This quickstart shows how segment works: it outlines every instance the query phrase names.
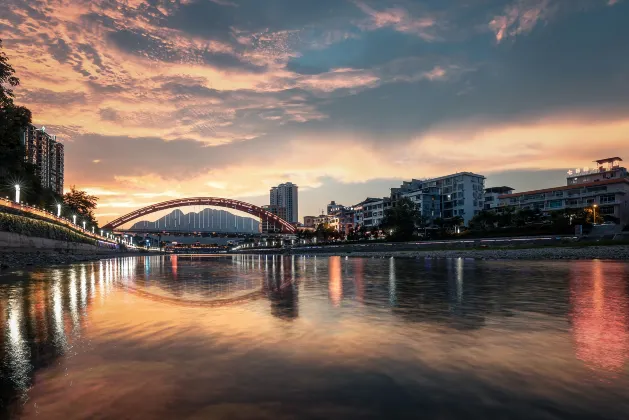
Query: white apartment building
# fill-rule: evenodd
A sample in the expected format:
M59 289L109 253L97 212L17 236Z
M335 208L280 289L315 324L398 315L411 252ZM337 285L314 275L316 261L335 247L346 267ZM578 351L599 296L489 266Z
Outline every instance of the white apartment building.
M484 188L485 176L468 172L463 172L430 179L405 181L400 187L391 189L391 197L394 202L402 197L407 197L416 202L423 217L430 221L437 218L450 219L454 217L461 217L465 225L484 208Z
M500 196L511 194L515 189L505 186L501 187L493 187L485 189L484 198L484 210L492 210L498 208L500 205Z
M293 223L299 223L298 212L298 186L290 182L281 184L276 187L271 188L270 193L270 206L276 206L286 208L286 221Z
M510 206L516 209L528 209L541 211L546 213L557 210L587 208L596 208L597 213L603 217L607 216L623 226L629 223L629 175L627 169L620 166L621 158L615 157L596 161L597 167L593 169L583 168L568 171L567 184L566 186L509 194L499 195L500 207Z
M390 198L386 197L384 198L368 198L364 201L354 206L354 226L364 226L367 228L376 227L380 225L384 217L384 212L393 205Z

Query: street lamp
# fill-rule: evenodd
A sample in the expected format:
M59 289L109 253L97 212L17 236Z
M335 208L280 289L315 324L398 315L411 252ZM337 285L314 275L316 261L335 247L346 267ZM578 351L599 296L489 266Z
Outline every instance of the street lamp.
M593 224L596 224L596 209L598 206L599 205L595 204L593 206Z
M82 222L83 226L84 231L86 227L86 222L84 221Z
M95 233L95 229L93 225L92 227L92 233L94 234Z
M61 215L61 204L57 204L57 217L60 217Z
M103 231L101 228L100 233L101 238L103 235Z
M15 201L16 203L20 203L20 185L16 184L15 187Z
M76 215L73 215L73 224L77 225L76 224Z

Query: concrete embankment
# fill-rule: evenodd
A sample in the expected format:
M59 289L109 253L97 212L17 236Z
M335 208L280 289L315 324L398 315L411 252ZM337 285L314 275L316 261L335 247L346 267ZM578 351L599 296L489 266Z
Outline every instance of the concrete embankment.
M387 251L366 252L362 251L351 252L336 252L332 251L312 253L295 251L290 254L294 255L343 256L377 258L397 257L402 258L465 258L487 260L558 260L562 259L573 260L593 259L610 260L629 260L629 245L616 245L610 246L564 247L547 247L524 249L511 249L453 250Z
M0 271L7 271L21 268L67 264L78 262L89 261L126 255L142 255L138 252L125 252L107 247L101 247L94 245L27 236L9 232L0 232Z
M571 242L563 242L558 240L554 243L543 241L543 245L536 241L524 242L517 245L513 243L508 246L489 246L474 248L461 244L457 246L452 243L413 244L411 243L345 244L308 247L299 247L288 249L246 250L241 253L261 254L307 255L328 256L344 256L380 258L385 257L418 258L456 258L531 260L550 259L592 259L629 260L629 245L625 242L612 245L606 244Z

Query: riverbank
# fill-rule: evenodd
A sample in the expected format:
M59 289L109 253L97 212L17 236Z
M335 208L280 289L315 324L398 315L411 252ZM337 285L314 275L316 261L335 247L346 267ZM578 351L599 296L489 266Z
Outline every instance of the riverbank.
M20 250L4 250L0 252L0 273L5 273L21 269L58 265L65 265L82 262L87 262L119 257L154 255L158 255L158 253L152 252L124 252L114 251L92 252L69 252L34 250L30 251Z
M629 245L594 246L580 246L544 247L516 249L503 248L440 250L387 251L372 251L320 252L312 253L313 252L295 250L289 253L293 255L342 256L380 258L398 257L403 258L464 258L484 260L587 260L595 259L614 260L624 260L629 261Z

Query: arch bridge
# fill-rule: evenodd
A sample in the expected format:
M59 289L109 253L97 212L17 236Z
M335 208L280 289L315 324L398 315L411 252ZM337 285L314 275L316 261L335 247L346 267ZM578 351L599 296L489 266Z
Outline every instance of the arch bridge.
M195 198L189 198L172 200L159 203L141 208L129 213L114 220L102 227L106 230L113 230L125 224L149 214L173 208L192 206L210 206L238 210L260 219L261 225L271 226L275 229L279 229L280 233L290 234L295 232L295 227L288 222L276 215L260 207L244 202L236 200L214 197L197 197Z

